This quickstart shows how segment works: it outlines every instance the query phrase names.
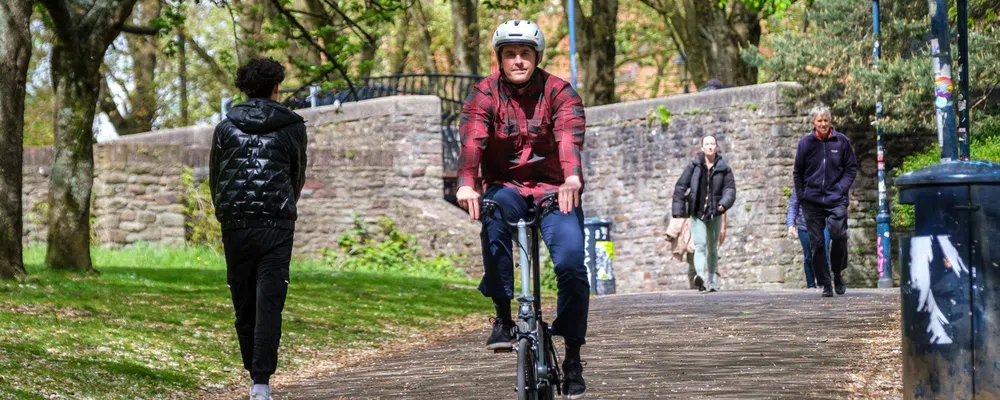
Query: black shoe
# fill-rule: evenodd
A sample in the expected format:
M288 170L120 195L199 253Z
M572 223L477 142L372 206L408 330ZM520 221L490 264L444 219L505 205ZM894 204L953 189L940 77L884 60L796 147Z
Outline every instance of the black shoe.
M699 292L707 291L706 290L706 288L704 284L704 280L699 276L696 276L694 283Z
M843 280L841 275L838 274L834 276L834 280L835 290L837 295L844 295L846 292L846 285Z
M513 321L507 320L503 320L495 318L491 318L493 325L491 334L487 340L487 350L500 351L511 351L513 347L512 342L514 326Z
M583 363L578 360L565 359L563 363L563 371L564 375L562 385L562 393L566 399L571 400L580 399L584 396L586 389L585 381L583 377Z
M833 289L831 285L828 284L823 286L822 298L823 297L833 297Z

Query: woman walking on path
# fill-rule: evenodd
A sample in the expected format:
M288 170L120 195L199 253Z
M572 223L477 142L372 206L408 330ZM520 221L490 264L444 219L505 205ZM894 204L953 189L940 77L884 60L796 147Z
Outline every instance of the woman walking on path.
M695 284L700 291L714 292L719 288L717 275L718 247L725 241L726 225L725 213L734 205L736 189L733 174L725 159L718 154L716 138L710 134L701 139L701 152L686 167L675 186L672 214L674 218L691 217L691 231L695 244L695 255L694 260L696 273Z

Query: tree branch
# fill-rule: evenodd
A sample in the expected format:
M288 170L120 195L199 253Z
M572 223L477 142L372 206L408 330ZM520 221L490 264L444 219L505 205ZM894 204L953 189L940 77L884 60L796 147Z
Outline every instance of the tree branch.
M76 25L70 12L63 0L39 0L45 7L48 11L54 29L57 36L64 42L69 42L73 35Z
M615 69L619 68L627 64L632 62L636 62L647 58L652 57L659 53L658 49L652 50L647 52L641 53L631 57L626 57L619 61L615 63Z
M199 44L197 42L194 37L188 37L187 42L200 58L207 63L220 82L227 85L230 84L230 75L224 70L221 67L215 59Z
M324 54L333 66L342 76L346 83L347 83L352 95L357 96L355 88L353 84L350 80L349 76L345 68L338 62L336 57L328 52L325 47L318 44L312 37L307 29L282 6L280 0L271 0L271 2L281 14L285 16L302 34L309 44Z
M240 41L239 35L237 33L237 28L238 24L235 16L229 1L225 1L224 4L230 15L233 29L233 37L234 43L237 47L236 55L237 63L238 65L242 65L242 61L240 58L240 53L238 50L238 48Z
M114 126L119 130L127 124L126 119L121 114L111 95L106 79L102 79L100 83L99 96L98 103L102 112L106 113Z
M128 18L131 14L138 0L123 0L118 9L112 26L120 31Z
M129 90L125 81L117 77L115 74L105 67L106 73L106 78L108 78L115 82L122 90L125 96L126 104L124 108L127 109L124 111L128 112L128 106L132 101L131 94ZM110 90L108 95L111 95Z
M126 24L122 24L120 31L126 33L139 35L152 36L157 34L163 29L149 26L138 26Z
M377 41L371 36L358 24L341 10L339 6L329 0L323 0L323 2L333 8L348 24L352 26L352 31L360 32L361 36L364 36L367 41L373 45L377 45Z
M323 20L329 19L329 15L321 15L313 13L307 11L290 9L288 11L291 13L297 14Z

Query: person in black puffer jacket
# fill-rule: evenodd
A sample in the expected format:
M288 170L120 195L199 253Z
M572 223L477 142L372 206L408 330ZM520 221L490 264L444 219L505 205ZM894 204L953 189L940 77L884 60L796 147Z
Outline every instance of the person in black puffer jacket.
M672 209L672 217L677 218L691 217L691 232L695 245L694 263L696 272L695 285L699 290L713 292L718 290L717 274L718 248L725 240L726 224L725 213L734 205L736 193L734 176L727 162L717 152L717 142L715 136L709 135L702 138L702 152L688 164L675 185Z
M237 70L236 86L250 98L247 102L234 106L216 127L213 137L210 161L210 185L217 218L220 222L227 266L227 279L235 309L236 327L244 367L252 377L251 399L270 399L269 377L275 372L281 331L281 317L289 282L289 271L298 201L305 181L307 135L303 118L275 101L279 85L284 80L284 67L271 58L256 58Z

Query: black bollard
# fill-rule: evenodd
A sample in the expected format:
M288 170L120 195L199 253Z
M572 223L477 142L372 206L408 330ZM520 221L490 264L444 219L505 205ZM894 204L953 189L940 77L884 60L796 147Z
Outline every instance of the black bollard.
M1000 399L1000 255L990 250L1000 251L1000 164L974 161L939 163L896 179L901 203L915 205L915 235L908 239L908 251L902 255L901 282L903 377L904 399Z

